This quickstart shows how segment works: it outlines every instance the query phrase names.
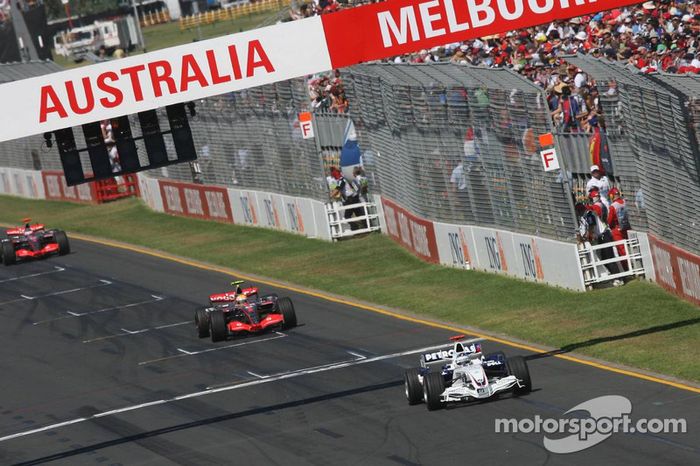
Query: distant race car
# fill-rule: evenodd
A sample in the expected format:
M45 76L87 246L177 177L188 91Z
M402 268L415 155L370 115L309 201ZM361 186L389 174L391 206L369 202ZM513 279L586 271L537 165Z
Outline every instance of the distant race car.
M7 238L1 241L2 262L7 266L22 260L39 258L54 254L65 255L70 252L70 247L67 235L64 231L55 229L50 230L46 230L43 224L31 224L31 219L23 219L24 226L6 230L6 234Z
M421 355L420 368L409 368L405 373L405 394L410 405L425 402L429 411L445 407L448 402L463 402L494 397L503 392L511 392L517 396L531 392L532 386L527 361L521 356L507 358L503 352L498 352L482 355L481 345L473 340L462 342L463 336L452 337L454 343L452 347Z
M275 294L259 296L257 287L241 288L242 280L231 282L237 288L233 291L209 295L210 306L199 309L195 312L195 323L199 338L210 336L213 342L226 340L230 336L258 333L274 329L287 329L297 326L297 321L294 306L290 298L286 297L279 297Z

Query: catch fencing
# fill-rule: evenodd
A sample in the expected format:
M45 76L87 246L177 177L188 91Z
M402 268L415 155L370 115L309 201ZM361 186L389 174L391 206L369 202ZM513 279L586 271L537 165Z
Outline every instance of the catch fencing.
M316 114L314 118L315 139L302 139L297 115L312 108L306 80L301 78L195 102L197 114L191 122L199 159L195 165L184 164L153 170L150 175L183 181L304 197L324 202L328 200L327 178L329 166L338 164L349 126L353 122L372 193L384 196L421 218L456 225L470 224L572 242L576 224L572 201L583 196L590 159L590 134L556 133L542 90L515 72L442 63L429 65L369 64L341 70L350 105L349 114ZM621 187L630 207L633 228L650 233L691 253L700 253L700 209L693 208L700 203L698 136L700 125L700 85L696 76L640 75L615 64L585 56L572 56L565 59L583 69L598 85L616 184ZM31 170L61 169L54 149L47 149L41 136L0 143L0 165ZM564 171L545 174L538 153L537 135L553 131ZM80 130L76 131L77 143L83 142ZM133 124L134 134L139 136L138 124Z
M581 55L565 58L580 68L598 83L603 96L611 83L618 89L607 99L613 103L604 110L608 123L608 133L612 135L611 154L615 173L632 208L632 227L648 231L687 251L700 255L700 209L695 208L700 202L700 153L698 147L700 80L698 76L655 73L646 76L633 69L627 69L614 62Z

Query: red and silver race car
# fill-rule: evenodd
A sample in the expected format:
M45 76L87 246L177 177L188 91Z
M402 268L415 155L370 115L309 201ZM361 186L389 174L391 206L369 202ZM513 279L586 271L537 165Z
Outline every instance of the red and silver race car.
M290 298L286 297L279 297L275 294L260 296L256 287L241 288L242 280L231 282L236 288L232 291L210 295L210 306L198 309L195 313L195 323L199 338L210 336L213 342L223 341L232 336L259 333L269 330L278 329L287 329L297 326L297 321L294 306Z
M31 219L23 219L24 226L15 228L8 229L5 231L7 238L2 240L1 244L2 254L2 262L7 266L22 260L41 258L53 254L64 255L70 253L70 247L67 235L64 231L55 229L50 230L46 230L43 224L31 224Z

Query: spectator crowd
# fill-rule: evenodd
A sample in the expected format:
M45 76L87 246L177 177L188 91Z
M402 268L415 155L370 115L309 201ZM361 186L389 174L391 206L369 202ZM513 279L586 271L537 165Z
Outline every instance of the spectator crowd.
M398 63L425 63L445 61L489 68L510 68L526 77L547 91L551 111L556 124L566 131L593 132L596 127L604 125L599 110L597 85L581 70L567 63L562 56L581 53L635 67L643 72L700 73L700 3L695 0L659 0L523 29L403 55L389 60ZM335 74L312 76L308 83L311 105L315 110L343 113L349 108L342 83L336 70ZM332 12L350 5L332 0L316 0L291 11L291 18L296 19ZM616 92L615 83L608 83L608 92Z

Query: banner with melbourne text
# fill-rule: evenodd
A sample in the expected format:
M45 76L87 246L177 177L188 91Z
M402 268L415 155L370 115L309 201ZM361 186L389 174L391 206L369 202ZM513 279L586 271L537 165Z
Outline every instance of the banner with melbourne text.
M0 141L9 140L226 93L433 47L615 8L641 2L631 0L390 0L383 2L225 36L148 53L0 85Z

